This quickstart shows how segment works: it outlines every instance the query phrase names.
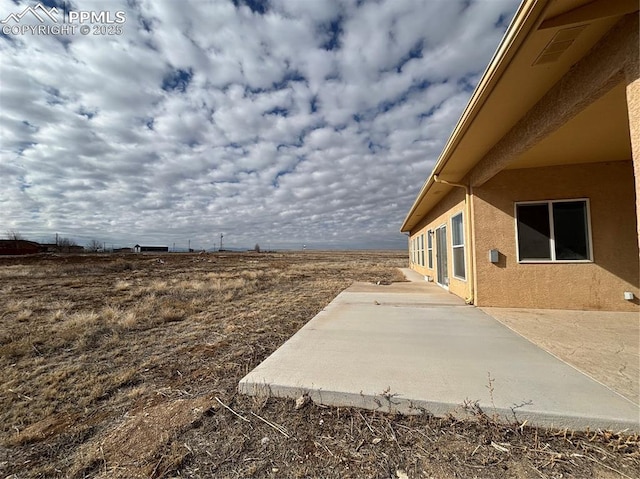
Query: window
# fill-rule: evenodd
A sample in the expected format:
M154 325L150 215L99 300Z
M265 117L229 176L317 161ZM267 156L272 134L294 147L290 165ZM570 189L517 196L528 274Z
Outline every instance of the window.
M452 230L453 267L453 273L454 277L465 280L466 278L465 261L464 230L462 212L451 218Z
M419 235L420 251L420 265L424 267L425 265L425 260L424 241L424 234Z
M412 264L413 262L413 238L410 238L409 241L409 262L410 260Z
M433 269L433 232L434 231L430 230L427 233L427 255L428 267L429 269Z
M560 201L551 201L516 204L516 213L518 256L518 261L538 261L542 262L569 261L592 261L591 249L588 200L562 200Z
M415 242L415 238L412 238L411 241L411 261L414 265L416 263Z

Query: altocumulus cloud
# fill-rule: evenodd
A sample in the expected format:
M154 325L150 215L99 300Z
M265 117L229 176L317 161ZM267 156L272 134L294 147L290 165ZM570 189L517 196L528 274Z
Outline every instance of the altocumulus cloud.
M342 0L228 0L200 1L154 0L94 2L66 1L67 10L125 12L122 34L0 35L0 235L11 229L33 239L47 239L57 232L83 243L94 238L114 244L152 243L210 248L223 232L229 246L297 247L336 248L405 248L407 239L397 231L518 6L515 0ZM37 3L0 0L0 19ZM46 0L45 7L62 6L62 2ZM20 22L37 23L37 19L25 16Z

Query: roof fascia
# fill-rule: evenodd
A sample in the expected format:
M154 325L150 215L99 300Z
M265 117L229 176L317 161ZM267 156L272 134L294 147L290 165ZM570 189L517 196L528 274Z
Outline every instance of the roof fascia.
M400 232L409 232L407 224L434 183L434 176L440 175L446 164L487 99L490 95L506 69L529 33L537 24L542 14L545 10L550 0L523 0L503 38L486 69L478 85L475 89L466 107L457 123L435 165L432 172L422 187L403 223Z

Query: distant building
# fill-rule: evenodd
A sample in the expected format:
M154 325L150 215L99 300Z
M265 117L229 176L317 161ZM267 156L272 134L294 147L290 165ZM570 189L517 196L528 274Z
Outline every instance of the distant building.
M80 245L60 245L53 243L42 243L44 244L39 244L40 252L47 253L67 253L80 254L85 252L85 248Z
M24 255L37 254L43 251L40 244L31 241L23 240L0 240L0 255Z
M137 243L134 247L134 252L136 253L151 252L168 252L170 247L166 246L142 246L138 244Z
M42 252L52 253L54 252L58 252L59 250L59 246L54 243L46 243L42 244L39 244L40 247Z
M113 253L131 253L133 252L133 248L128 247L125 247L121 248L115 248L113 249Z
M36 242L25 240L0 240L0 255L23 255L43 253L66 253L79 254L84 253L85 250L83 246L77 245L69 245L65 246L53 244L41 244Z

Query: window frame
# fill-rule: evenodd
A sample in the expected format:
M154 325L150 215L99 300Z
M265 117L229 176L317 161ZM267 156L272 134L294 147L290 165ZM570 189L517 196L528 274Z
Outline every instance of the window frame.
M414 248L413 250L414 244L414 238L412 237L410 237L409 242L409 246L410 260L411 264L414 264Z
M589 198L567 198L569 199L549 200L540 200L522 201L514 202L514 214L515 236L516 256L518 264L579 264L594 263L590 202ZM566 203L569 202L584 202L586 211L586 224L587 230L586 234L588 242L588 259L556 259L555 236L555 228L553 218L553 204L558 203ZM550 234L549 245L551 255L551 259L520 259L520 247L518 237L518 205L526 205L528 204L546 204L547 208Z
M427 237L427 267L432 270L434 269L433 266L433 234L434 236L433 230L429 229L426 233Z
M451 257L452 271L452 275L456 280L467 282L466 271L466 249L465 221L464 212L462 211L455 214L450 217L451 237L451 248L452 252ZM453 222L456 217L461 217L461 223L462 231L460 244L454 244L454 232L455 230ZM462 259L464 276L456 275L456 260L455 249L461 249L463 250Z

